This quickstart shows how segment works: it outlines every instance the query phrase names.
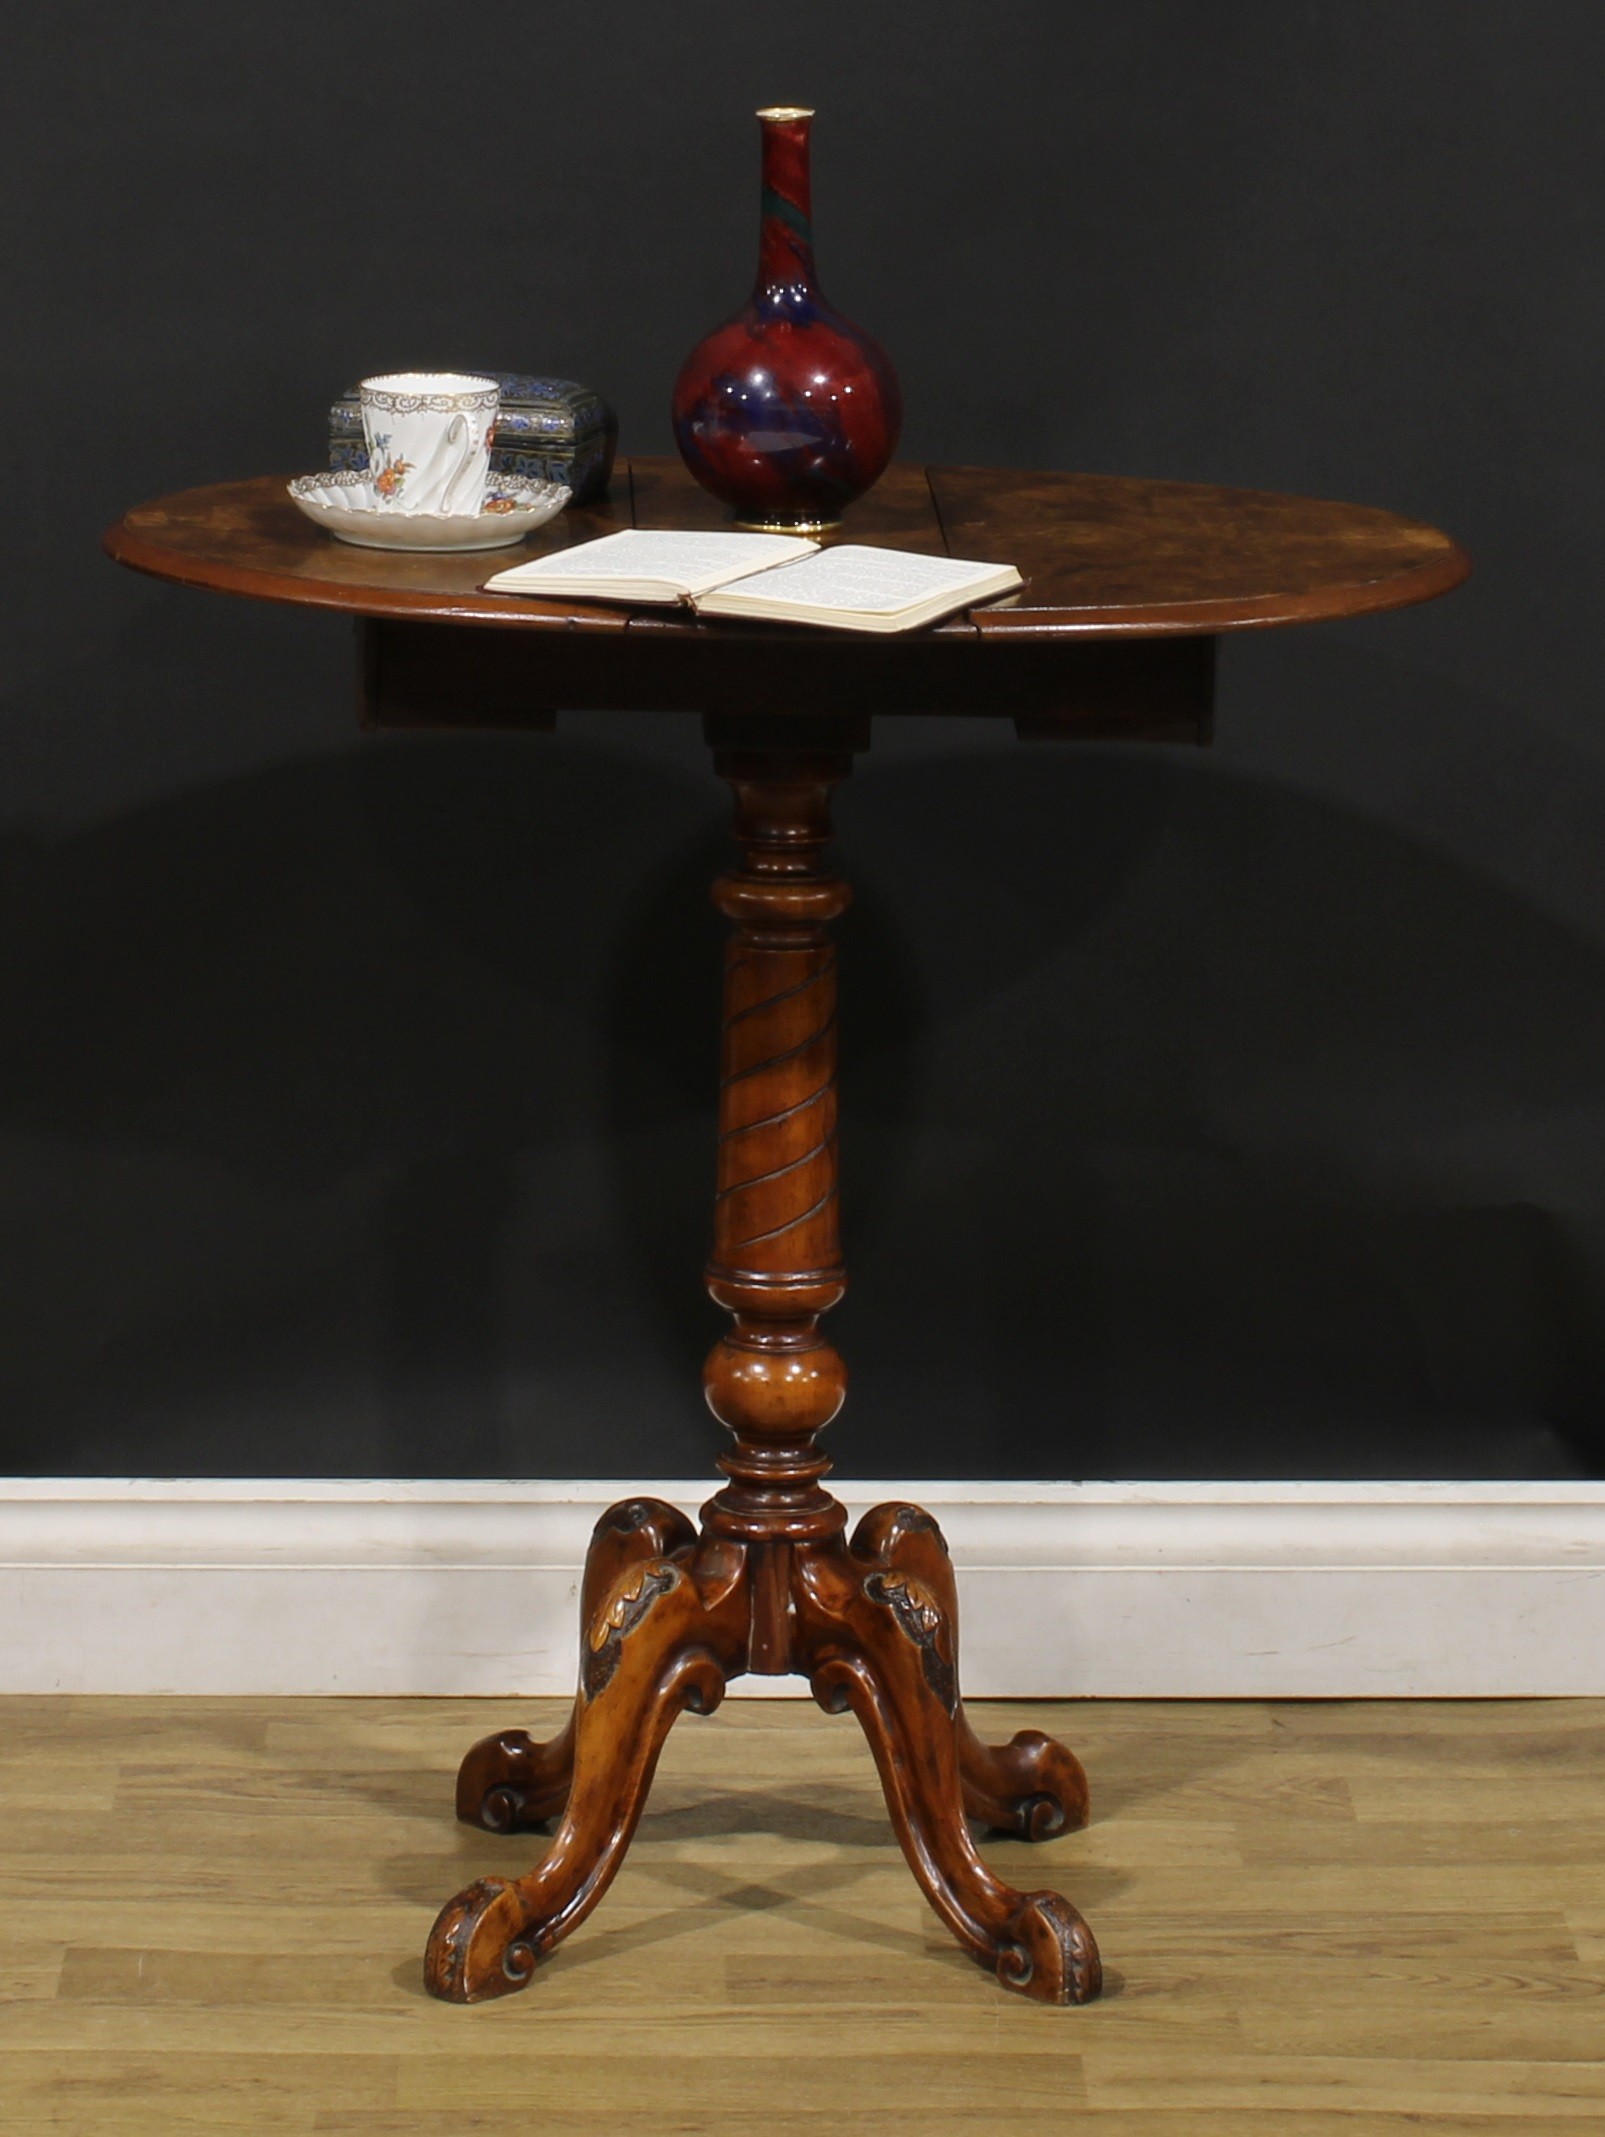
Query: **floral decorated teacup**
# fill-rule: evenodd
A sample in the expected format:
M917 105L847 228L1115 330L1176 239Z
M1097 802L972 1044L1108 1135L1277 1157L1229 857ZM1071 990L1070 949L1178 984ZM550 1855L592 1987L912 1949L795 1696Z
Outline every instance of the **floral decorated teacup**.
M488 478L491 445L499 408L499 389L494 380L474 375L418 372L378 376L362 381L359 391L371 480L379 509L411 514L478 514Z

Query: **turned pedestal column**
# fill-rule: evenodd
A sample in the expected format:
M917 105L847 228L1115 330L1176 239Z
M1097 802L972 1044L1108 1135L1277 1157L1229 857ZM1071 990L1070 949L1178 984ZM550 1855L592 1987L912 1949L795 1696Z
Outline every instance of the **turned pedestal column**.
M729 1679L743 1672L804 1674L827 1710L853 1709L870 1741L895 1829L916 1879L959 1941L1005 1985L1050 2002L1085 2002L1099 1991L1099 1955L1084 1921L1057 1893L1013 1891L988 1870L972 1844L965 1814L1036 1840L1086 1820L1086 1779L1073 1755L1037 1731L989 1749L967 1727L958 1693L955 1582L936 1522L913 1505L876 1507L846 1540L846 1512L821 1484L830 1466L816 1439L844 1401L846 1367L819 1322L845 1291L838 1222L836 951L830 932L851 894L825 863L831 791L852 765L845 750L717 749L715 766L733 789L739 864L716 881L713 899L731 924L725 962L714 1240L708 1290L733 1318L704 1369L708 1405L734 1437L720 1463L728 1482L703 1509L701 1532L665 1503L634 1499L610 1510L596 1530L583 1589L579 1691L569 1728L544 1747L513 1731L475 1745L458 1776L458 1815L502 1832L562 1814L549 1852L524 1878L480 1880L443 1909L429 1943L425 1979L436 1995L469 2002L514 1990L601 1897L634 1831L662 1740L679 1711L711 1712Z

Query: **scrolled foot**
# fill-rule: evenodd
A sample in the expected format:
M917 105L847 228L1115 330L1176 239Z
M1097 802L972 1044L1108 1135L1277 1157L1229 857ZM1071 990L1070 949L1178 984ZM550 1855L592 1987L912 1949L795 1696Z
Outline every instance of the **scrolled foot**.
M996 1954L995 1969L1000 1984L1037 2000L1059 2005L1081 2005L1098 1998L1102 1984L1101 1960L1092 1933L1078 1911L1060 1895L1042 1890L1021 1896L1007 1923Z
M1087 1823L1089 1802L1086 1775L1078 1759L1056 1740L1037 1730L1023 1730L1002 1746L987 1746L960 1717L958 1750L967 1812L997 1832L1038 1842Z
M574 1730L572 1717L559 1736L542 1745L521 1730L507 1730L478 1741L466 1755L459 1770L456 1787L456 1814L463 1822L500 1833L539 1828L565 1807L572 1777Z
M516 1886L503 1879L489 1878L477 1881L447 1903L438 1916L428 1941L424 1966L425 1987L441 2000L462 2003L481 2002L525 1987L534 1970L538 1954L528 1934L529 1917Z

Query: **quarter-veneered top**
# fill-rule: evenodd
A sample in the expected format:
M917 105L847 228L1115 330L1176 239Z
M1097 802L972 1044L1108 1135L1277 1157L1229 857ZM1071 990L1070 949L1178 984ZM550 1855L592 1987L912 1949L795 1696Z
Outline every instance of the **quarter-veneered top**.
M947 620L936 632L1002 640L1135 637L1215 632L1358 615L1423 601L1454 588L1471 569L1465 553L1443 532L1380 509L1268 492L1104 476L900 465L847 513L840 539L1016 565L1027 583L1018 595ZM305 519L288 498L284 477L262 477L178 493L130 511L104 538L110 556L131 567L184 585L350 613L537 629L623 630L647 621L657 633L768 635L782 628L484 592L483 580L515 561L629 527L682 528L724 525L721 509L674 460L643 458L619 465L608 497L562 514L515 550L437 555L377 551L341 544Z

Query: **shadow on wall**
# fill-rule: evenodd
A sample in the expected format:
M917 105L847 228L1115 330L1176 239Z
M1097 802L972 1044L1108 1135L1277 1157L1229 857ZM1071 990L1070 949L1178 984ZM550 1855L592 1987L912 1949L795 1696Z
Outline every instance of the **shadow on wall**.
M1343 810L1250 780L1209 758L1093 747L861 761L838 809L857 890L845 966L847 1233L854 1288L835 1325L855 1375L842 1457L857 1476L1571 1475L1601 1450L1605 951L1459 866ZM581 738L396 738L192 791L48 845L12 835L0 877L0 1136L10 1278L0 1292L6 1467L21 1472L659 1476L703 1473L717 1447L695 1376L717 1320L698 1290L710 1184L719 930L705 888L724 855L722 795L700 769L589 744Z

